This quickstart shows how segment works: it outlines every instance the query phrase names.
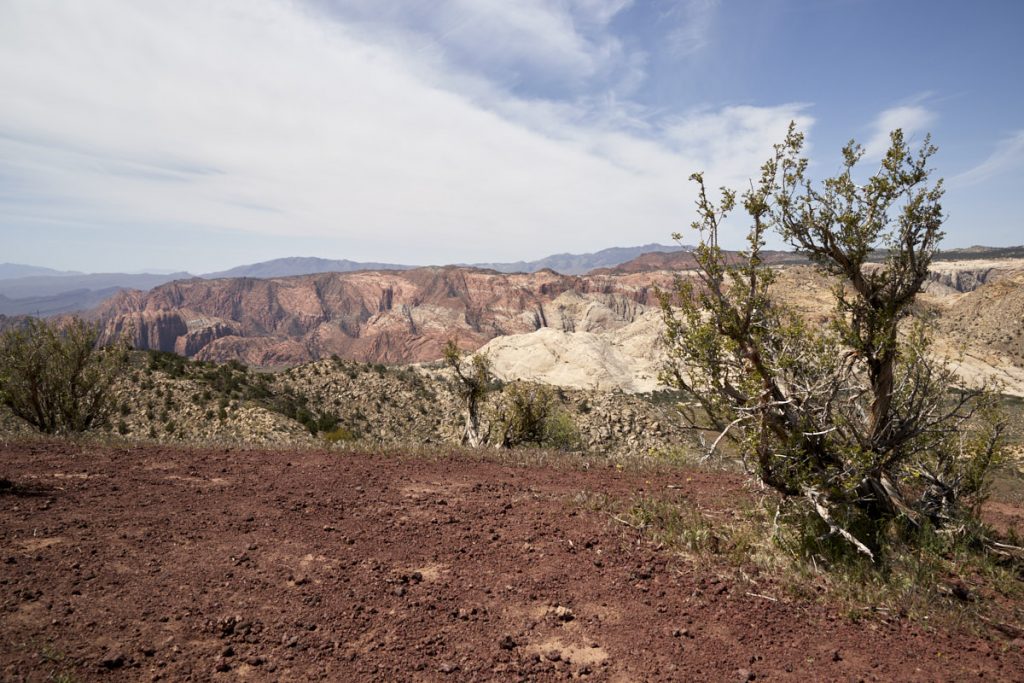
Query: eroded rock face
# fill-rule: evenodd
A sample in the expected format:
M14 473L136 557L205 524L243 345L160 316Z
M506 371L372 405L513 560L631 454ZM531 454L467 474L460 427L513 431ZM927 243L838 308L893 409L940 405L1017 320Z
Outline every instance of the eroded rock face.
M1024 259L1003 259L1001 260L945 261L933 262L926 285L926 291L961 293L973 292L983 285L993 283L1010 276L1016 276L1024 272Z
M932 270L929 274L929 282L939 284L961 293L973 291L988 281L994 270L987 268L968 270Z
M669 287L669 274L609 275L586 277L563 276L548 270L530 274L506 274L467 268L450 267L378 272L332 273L276 279L233 279L177 281L146 292L122 292L96 311L108 337L125 332L137 348L162 350L206 360L238 359L256 366L291 365L336 354L350 360L390 363L420 362L439 358L446 340L454 337L467 350L476 349L497 336L525 333L547 327L567 331L610 331L631 322L655 302L655 286Z

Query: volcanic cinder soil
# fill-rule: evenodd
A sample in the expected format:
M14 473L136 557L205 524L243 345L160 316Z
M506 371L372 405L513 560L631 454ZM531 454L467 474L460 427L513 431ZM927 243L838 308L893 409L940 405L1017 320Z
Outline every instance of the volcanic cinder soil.
M5 680L224 680L449 681L585 679L598 681L685 680L1022 680L1024 669L1020 644L1001 634L978 634L876 615L855 623L837 608L797 600L770 577L742 583L730 572L670 555L603 513L589 511L575 502L581 490L625 497L638 494L686 497L716 514L726 514L749 495L735 474L680 472L645 477L602 467L580 470L504 466L457 456L441 459L311 452L138 449L32 443L1 448L0 474L16 484L0 494L0 596L0 675Z

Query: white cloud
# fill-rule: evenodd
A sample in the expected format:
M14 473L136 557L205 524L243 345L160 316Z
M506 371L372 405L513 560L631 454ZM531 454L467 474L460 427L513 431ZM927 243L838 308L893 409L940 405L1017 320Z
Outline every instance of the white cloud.
M928 132L928 128L936 119L934 112L920 105L915 104L895 107L882 111L875 120L871 136L864 145L866 159L871 160L881 159L889 148L890 142L890 133L897 128L901 128L904 134L904 138L909 141L916 135Z
M405 0L348 0L328 5L329 13L344 20L359 19L368 30L404 41L429 39L432 48L461 62L472 70L512 80L526 78L556 81L563 85L583 82L606 73L624 53L619 41L605 29L613 17L631 4L630 0L438 0L425 6Z
M951 178L949 184L954 187L961 188L977 185L1016 169L1024 167L1024 130L1019 130L1001 141L995 151L979 164Z
M165 231L175 225L258 234L330 237L364 245L365 252L342 254L349 258L415 262L531 258L542 252L661 240L688 223L693 199L686 179L693 170L704 169L714 184L740 184L757 169L792 117L811 126L802 104L705 110L661 122L637 116L631 103L612 103L596 113L589 105L519 99L492 83L458 73L422 51L422 46L382 42L344 21L332 22L298 4L276 0L150 2L17 0L0 5L0 179L17 184L18 193L0 194L0 233L17 223L80 225L136 225L139 231ZM523 11L524 32L560 45L553 52L567 56L575 48L567 27ZM594 21L607 21L619 3L576 2L589 7Z

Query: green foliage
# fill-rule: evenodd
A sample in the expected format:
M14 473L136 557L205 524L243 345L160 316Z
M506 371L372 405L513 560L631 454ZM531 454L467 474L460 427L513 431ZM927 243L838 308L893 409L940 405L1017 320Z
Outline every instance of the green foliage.
M338 416L334 413L326 411L318 412L309 407L309 400L307 396L295 393L289 388L278 394L271 395L266 404L271 409L299 422L314 436L321 432L329 432L335 429L340 421Z
M235 360L231 360L226 363L216 365L205 370L201 376L204 381L210 385L213 390L226 395L242 395L243 391L249 386L251 379L248 368L243 364ZM258 378L255 383L260 383Z
M578 427L571 414L559 405L549 416L545 424L543 446L564 451L582 450L583 444Z
M475 354L465 361L454 340L449 340L443 350L444 363L453 370L455 377L455 391L462 397L466 404L466 411L463 443L475 447L481 445L483 441L480 435L480 405L485 396L495 388L495 381L491 373L490 359L485 354Z
M951 367L931 354L928 321L907 319L942 234L941 181L929 186L928 162L935 150L927 139L914 155L897 129L879 170L865 180L855 178L854 170L864 151L853 141L843 149L843 170L817 187L806 178L807 160L800 156L804 137L791 125L788 136L762 168L761 179L742 195L723 187L717 204L709 196L701 173L691 177L698 184L696 271L692 277L679 277L674 296L662 296L668 362L661 379L687 396L681 407L691 425L736 442L743 460L762 482L790 498L800 498L832 535L874 560L886 534L901 525L962 528L984 498L988 471L1002 458L1004 424L988 391L961 387ZM761 252L769 229L775 231L835 280L836 308L827 325L814 325L770 296L776 273L762 263ZM740 203L750 218L747 250L727 257L718 243L722 222ZM885 254L882 264L868 263L879 252Z
M496 410L494 422L498 433L497 443L505 449L524 445L553 448L561 450L574 450L580 448L580 437L574 419L562 406L554 392L547 387L514 383L506 386Z
M625 517L631 525L649 534L655 543L664 544L674 549L701 554L720 554L723 544L723 534L716 530L704 514L694 505L686 503L672 502L650 497L640 496L634 500Z
M355 441L359 439L359 435L357 431L344 426L342 426L326 432L323 434L323 438L330 443L349 442Z
M148 368L152 371L160 371L172 378L177 379L185 376L189 363L188 359L175 353L152 350L147 351L149 358L149 363Z
M19 416L41 432L55 434L85 431L106 425L116 408L111 389L113 382L125 371L127 360L127 346L121 341L102 347L98 346L100 332L98 326L76 318L64 323L30 319L24 327L11 330L0 336L0 400Z

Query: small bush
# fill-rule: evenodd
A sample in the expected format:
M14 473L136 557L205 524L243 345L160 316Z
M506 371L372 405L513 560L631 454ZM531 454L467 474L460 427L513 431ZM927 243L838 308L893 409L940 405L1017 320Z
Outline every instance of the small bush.
M497 408L495 421L498 431L498 444L505 448L528 445L566 450L574 450L580 446L580 436L575 423L570 414L564 410L552 391L546 387L511 384L504 390L502 399Z
M560 450L569 451L581 449L582 443L578 428L571 415L559 406L549 416L544 426L544 446Z
M330 443L347 442L355 441L359 439L359 434L355 431L347 427L341 426L323 434L323 438Z
M0 401L39 431L52 434L86 431L93 428L107 425L116 407L111 390L113 382L124 372L127 365L127 346L122 340L104 347L99 346L100 331L98 326L76 318L65 324L48 322L31 318L23 327L10 330L0 336Z

